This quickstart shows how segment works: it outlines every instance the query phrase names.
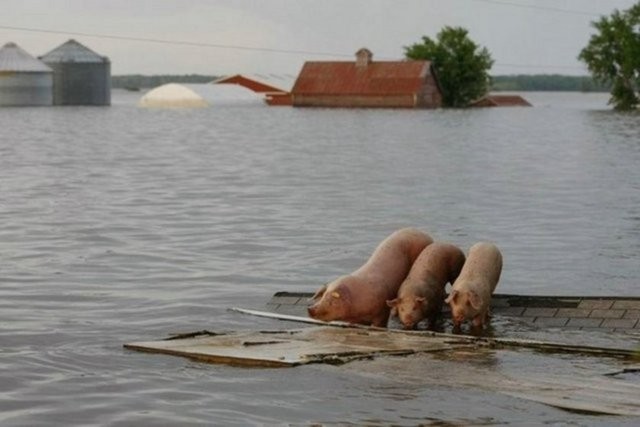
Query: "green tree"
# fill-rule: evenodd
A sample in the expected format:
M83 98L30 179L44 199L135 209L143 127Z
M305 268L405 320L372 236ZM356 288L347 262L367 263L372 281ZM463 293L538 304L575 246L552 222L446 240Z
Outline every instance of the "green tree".
M602 82L611 84L611 97L610 102L616 110L629 110L637 108L640 101L638 93L640 85L640 2L627 10L621 12L616 10L608 17L601 17L598 21L591 23L597 32L592 35L588 44L580 53L578 58L586 63L589 70L596 79Z
M446 26L437 35L437 39L433 40L426 36L422 36L422 42L405 47L405 56L410 59L430 60L435 70L442 92L444 107L465 107L486 94L490 85L490 79L488 71L494 63L487 48L481 48L468 37L468 31L464 28Z

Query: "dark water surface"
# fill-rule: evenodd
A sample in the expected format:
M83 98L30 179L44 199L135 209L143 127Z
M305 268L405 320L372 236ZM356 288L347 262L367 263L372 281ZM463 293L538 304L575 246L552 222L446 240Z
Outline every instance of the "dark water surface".
M261 307L275 291L308 291L363 264L379 241L399 227L415 226L466 249L478 240L496 241L506 260L498 292L540 295L640 295L640 115L608 112L605 95L561 94L526 94L535 107L452 111L332 110L244 107L192 110L142 110L134 107L139 94L115 93L111 108L0 108L0 425L194 425L329 424L412 425L442 421L482 424L635 422L626 418L596 418L571 413L495 393L395 377L402 363L360 362L343 366L313 366L291 369L246 369L200 364L179 358L142 354L122 349L125 342L163 338L173 332L290 327L294 325L226 312L230 306ZM495 352L489 365L471 358L479 367L520 369L507 352ZM429 374L429 358L408 358L412 371ZM545 370L545 362L533 356L528 371ZM600 361L590 359L583 363L598 370Z

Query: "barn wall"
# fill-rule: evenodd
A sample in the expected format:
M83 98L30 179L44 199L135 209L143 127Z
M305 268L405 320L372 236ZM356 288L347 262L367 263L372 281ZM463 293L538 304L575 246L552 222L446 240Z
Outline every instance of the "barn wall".
M425 83L422 88L418 96L418 106L424 108L439 108L442 103L442 96L438 86L432 74L428 74L425 79Z

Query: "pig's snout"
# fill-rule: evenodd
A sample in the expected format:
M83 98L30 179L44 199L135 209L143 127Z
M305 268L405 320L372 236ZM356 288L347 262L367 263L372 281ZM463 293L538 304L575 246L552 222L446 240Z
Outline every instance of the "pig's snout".
M459 324L463 323L465 321L465 317L467 317L463 314L457 314L453 316L454 323Z
M315 304L307 307L307 311L310 317L314 317L317 313L317 308Z
M410 318L406 319L400 319L400 323L401 323L404 330L411 330L415 329L416 325L417 322L413 319Z

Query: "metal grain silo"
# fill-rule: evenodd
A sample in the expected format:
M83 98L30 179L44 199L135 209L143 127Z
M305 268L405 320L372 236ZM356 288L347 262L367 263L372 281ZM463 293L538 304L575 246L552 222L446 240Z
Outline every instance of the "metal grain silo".
M29 54L14 43L9 42L0 49L0 106L29 106L52 105L52 70L46 65Z
M111 105L111 84L110 63L109 59L96 53L75 40L72 39L39 58L54 70L53 82L53 105Z

